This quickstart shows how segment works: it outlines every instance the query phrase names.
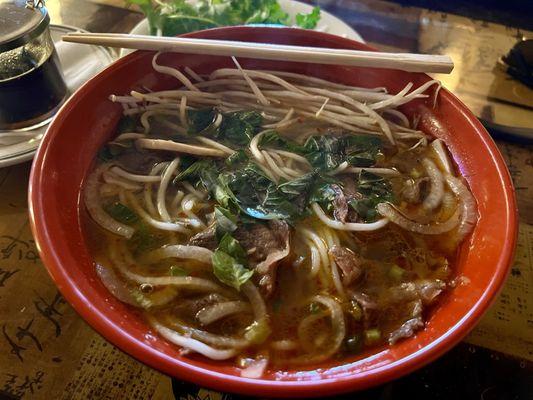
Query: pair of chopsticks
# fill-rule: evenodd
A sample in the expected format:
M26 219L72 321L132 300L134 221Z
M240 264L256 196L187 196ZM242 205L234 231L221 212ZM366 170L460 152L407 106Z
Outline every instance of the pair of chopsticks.
M283 61L290 61L311 63L394 69L412 72L450 73L453 68L453 61L448 55L432 55L401 53L390 53L323 48L234 41L172 37L159 37L140 35L101 33L70 33L62 37L62 41L112 47L193 54L242 57Z

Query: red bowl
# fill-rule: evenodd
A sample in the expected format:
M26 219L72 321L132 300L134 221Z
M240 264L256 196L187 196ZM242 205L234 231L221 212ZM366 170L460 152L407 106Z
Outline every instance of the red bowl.
M107 100L108 95L126 93L134 87L173 88L178 83L151 70L151 52L136 52L116 62L80 88L61 109L48 130L36 155L30 179L29 200L32 229L42 260L64 297L89 324L112 343L139 360L169 375L218 390L253 395L284 397L322 396L363 389L404 375L435 359L460 341L477 323L501 288L512 260L517 234L517 212L511 179L502 157L494 143L475 116L450 92L441 89L436 110L419 103L403 110L409 114L421 114L421 128L446 141L461 174L465 177L478 204L479 220L472 235L462 244L455 269L457 274L468 278L469 284L457 286L447 294L431 313L426 328L410 339L349 360L340 365L333 361L310 370L270 371L261 379L242 378L231 362L216 362L200 357L186 357L179 355L178 348L158 337L132 309L114 298L98 280L80 223L80 189L100 146L109 139L121 114L121 107ZM430 79L427 75L380 69L347 67L242 59L241 64L248 68L283 69L364 87L384 86L396 93L411 80L416 86ZM288 28L228 27L194 33L187 36L196 37L365 50L374 50L366 45L329 34ZM160 61L168 65L186 65L199 72L205 73L224 66L234 67L229 58L197 55L165 54Z

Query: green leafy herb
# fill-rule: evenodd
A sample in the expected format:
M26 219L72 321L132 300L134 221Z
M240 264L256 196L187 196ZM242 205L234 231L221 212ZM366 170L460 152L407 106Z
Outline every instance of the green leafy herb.
M196 134L202 133L203 134L209 134L214 133L215 129L213 128L216 119L218 115L218 111L213 108L203 108L205 109L194 110L190 110L187 112L187 116L189 127L189 133Z
M391 185L389 181L382 177L364 170L362 170L358 179L358 192L362 195L362 199L353 199L349 200L349 204L358 214L362 218L367 222L375 221L378 215L376 209L377 204L388 201L392 202L394 198Z
M320 7L315 6L310 14L306 14L298 13L295 18L298 26L305 29L314 29L320 19Z
M119 202L115 202L105 207L105 211L114 219L122 223L130 225L136 223L139 219L137 214L130 209L130 208Z
M226 166L231 167L237 166L238 165L248 160L248 156L244 150L240 149L228 157L225 161Z
M221 239L219 243L218 249L230 255L238 262L244 265L248 264L247 263L247 257L246 252L237 240L229 234L225 234Z
M304 154L306 151L305 147L300 145L281 136L274 130L271 130L264 133L261 137L258 143L259 146L262 146L274 148L290 151L299 154Z
M255 111L238 111L224 114L220 129L219 137L237 145L247 145L256 133L260 130L263 118L259 112Z
M337 136L326 135L310 137L305 144L305 156L314 168L324 171L328 171L336 168L342 163L346 161L351 165L358 167L368 167L374 165L379 154L382 145L381 140L377 137L366 135L351 135Z
M213 271L216 277L222 282L240 291L240 286L250 279L253 275L253 271L246 268L233 257L222 250L217 249L214 253L212 257Z
M156 234L140 219L134 226L135 228L135 232L132 237L128 241L128 245L131 250L137 255L160 246L162 243L162 238L160 235Z

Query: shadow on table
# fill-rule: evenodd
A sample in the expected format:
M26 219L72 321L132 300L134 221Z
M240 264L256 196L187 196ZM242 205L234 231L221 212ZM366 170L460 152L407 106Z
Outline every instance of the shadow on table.
M403 399L416 400L420 399L429 400L455 400L470 399L493 400L533 400L533 363L527 361L509 357L483 348L462 343L435 362L405 377L381 386L372 389L341 396L333 397L338 400L391 400ZM207 400L238 400L253 399L250 397L227 394L222 395L211 392L209 396L193 384L172 380L174 395L177 400Z

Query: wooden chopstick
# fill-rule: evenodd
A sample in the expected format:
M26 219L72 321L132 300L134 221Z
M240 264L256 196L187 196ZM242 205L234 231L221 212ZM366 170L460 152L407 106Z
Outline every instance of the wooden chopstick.
M141 35L98 33L70 33L62 37L63 41L70 42L133 49L208 55L245 57L250 58L325 64L394 69L412 72L450 73L454 66L451 58L446 55L431 55L404 53L390 53L322 48L234 41L169 37L160 37Z

